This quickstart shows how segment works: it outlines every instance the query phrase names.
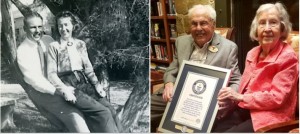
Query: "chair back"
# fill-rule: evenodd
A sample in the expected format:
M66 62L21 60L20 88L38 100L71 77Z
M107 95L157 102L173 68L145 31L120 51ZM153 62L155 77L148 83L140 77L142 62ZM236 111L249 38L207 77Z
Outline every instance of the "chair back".
M235 30L232 26L232 28L215 28L215 33L219 34L226 38L227 39L232 40L230 41L234 41Z
M284 41L289 44L290 44L295 51L296 54L298 59L298 65L299 63L299 31L292 31L289 35L287 39ZM299 79L298 77L297 86L298 95L296 107L295 116L298 121L299 117Z
M286 38L285 42L291 45L295 51L295 52L297 55L299 61L299 31L292 31L289 35L287 39Z

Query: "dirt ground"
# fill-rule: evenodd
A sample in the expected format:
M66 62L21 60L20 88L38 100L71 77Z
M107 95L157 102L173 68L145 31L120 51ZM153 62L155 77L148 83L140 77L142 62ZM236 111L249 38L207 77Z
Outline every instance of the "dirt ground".
M41 115L33 104L30 100L25 92L20 92L16 93L12 92L8 93L3 93L1 90L1 96L10 97L16 97L20 98L17 103L15 107L14 116L14 122L16 126L15 128L7 128L0 131L3 133L25 133L29 132L29 133L52 132L60 132L56 127L52 126L46 118ZM133 87L130 83L122 81L117 81L119 82L114 81L116 82L111 82L110 94L110 98L111 102L115 107L117 109L123 106L128 98L130 94ZM142 116L134 127L133 132L138 133L148 133L149 131L149 106L144 112Z

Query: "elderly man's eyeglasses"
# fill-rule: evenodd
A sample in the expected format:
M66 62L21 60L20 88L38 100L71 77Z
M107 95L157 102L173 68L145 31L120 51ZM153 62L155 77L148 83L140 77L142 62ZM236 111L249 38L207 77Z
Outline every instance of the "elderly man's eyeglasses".
M259 27L262 28L270 27L271 28L276 27L280 25L280 22L276 20L272 20L270 21L260 21L258 24Z

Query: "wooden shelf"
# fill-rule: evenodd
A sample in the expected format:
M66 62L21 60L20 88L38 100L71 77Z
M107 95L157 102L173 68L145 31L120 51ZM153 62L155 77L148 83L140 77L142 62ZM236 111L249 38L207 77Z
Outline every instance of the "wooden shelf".
M151 36L151 43L152 41L155 42L166 42L166 39L162 39L152 38Z
M163 16L151 16L151 20L163 20L164 19Z
M167 18L171 20L174 19L172 20L176 20L176 15L171 15L173 16L168 15Z
M151 10L153 13L153 15L151 11L151 31L155 32L154 33L154 34L150 36L156 35L160 35L161 39L151 37L151 45L152 53L154 53L150 56L155 58L151 58L151 62L156 63L157 65L161 64L168 65L172 62L173 58L173 54L172 49L174 43L175 45L175 39L173 38L169 38L171 37L170 24L174 24L176 27L176 15L170 15L168 11L168 6L169 6L166 0L151 0ZM155 57L163 58L167 57L168 60L159 60ZM157 26L160 34L156 34L155 27L157 30ZM161 7L161 11L158 11L160 7ZM160 6L158 6L159 2ZM162 13L162 16L158 16L161 15Z
M172 38L171 37L170 42L175 43L176 39L174 38Z
M164 63L167 64L165 63L169 64L170 62L166 60L161 60L153 58L150 60L157 63Z
M158 84L162 84L163 82L163 73L158 71L151 70L151 95L153 92L153 86Z

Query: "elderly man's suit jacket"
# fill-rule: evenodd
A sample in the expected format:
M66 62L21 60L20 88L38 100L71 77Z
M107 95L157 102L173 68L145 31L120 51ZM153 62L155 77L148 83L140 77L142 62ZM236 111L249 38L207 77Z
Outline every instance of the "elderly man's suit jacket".
M233 42L215 33L212 41L210 45L216 46L219 50L216 52L212 52L208 50L207 58L206 59L204 64L220 67L225 68L233 70L232 71L231 77L229 82L229 86L237 90L238 88L241 75L238 66L238 59L237 54L238 50L237 45ZM190 57L193 51L195 46L193 44L194 40L191 35L183 35L185 36L181 36L176 39L176 52L172 62L167 69L164 75L164 83L172 82L175 83L178 72L180 67L183 62L183 60L189 60ZM158 91L161 92L163 91Z

